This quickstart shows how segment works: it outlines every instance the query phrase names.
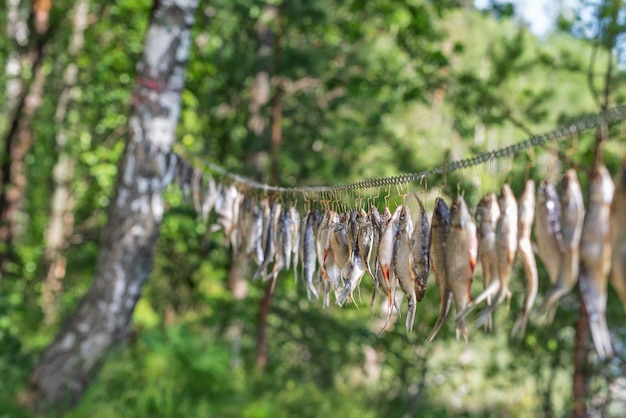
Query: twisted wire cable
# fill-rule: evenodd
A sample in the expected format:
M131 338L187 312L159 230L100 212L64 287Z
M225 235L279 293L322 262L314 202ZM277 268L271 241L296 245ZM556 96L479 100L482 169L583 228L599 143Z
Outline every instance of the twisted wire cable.
M542 147L550 143L572 137L590 129L596 128L604 124L609 125L626 120L626 106L619 106L601 113L588 116L574 121L567 126L561 127L540 135L534 135L520 142L501 148L481 153L475 156L464 159L448 162L431 169L413 173L409 173L363 180L355 182L334 185L285 187L269 185L231 172L216 164L208 161L200 161L199 164L206 170L223 176L238 184L261 191L292 194L329 193L377 188L418 182L432 176L449 174L455 171L476 166L491 160L495 160L514 155L529 148Z

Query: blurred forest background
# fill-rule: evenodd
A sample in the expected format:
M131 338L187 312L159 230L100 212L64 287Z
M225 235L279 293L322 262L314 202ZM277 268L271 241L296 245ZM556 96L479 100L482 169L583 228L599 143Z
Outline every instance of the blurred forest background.
M233 172L286 186L333 184L432 168L437 164L513 143L591 113L624 103L626 11L619 0L563 3L552 31L538 38L518 17L513 5L495 1L478 11L471 1L382 0L312 1L215 0L201 3L196 15L175 150L216 163ZM127 340L110 352L78 406L64 416L242 417L527 416L570 416L574 410L572 386L575 327L580 301L577 290L562 301L552 327L530 326L523 342L510 341L508 336L522 299L524 281L519 267L512 281L511 311L496 310L494 335L473 331L468 345L455 342L453 321L448 321L433 344L423 344L438 314L438 295L432 276L425 299L418 305L415 331L408 336L400 320L391 331L379 336L381 318L353 305L326 309L307 300L301 284L295 286L291 271L280 275L264 330L267 351L259 358L259 318L266 287L249 281L250 270L242 260L233 260L221 232L211 233L173 185L166 192L166 207L152 273L134 312ZM0 417L34 417L26 408L28 377L38 357L92 284L108 204L114 192L118 162L126 140L136 64L142 52L152 1L8 1L0 14L3 100L0 116L0 174ZM429 179L428 189L448 197L463 189L470 206L508 180L519 196L525 178L542 179L555 164L579 167L584 191L588 182L584 169L593 161L595 131L577 138L441 178ZM588 345L586 405L590 416L626 415L626 332L623 309L611 288L607 314L616 356L602 364ZM620 126L613 126L604 161L614 174L626 151ZM271 139L276 107L280 106L279 141ZM548 284L540 264L540 302ZM372 281L364 278L361 293L369 296Z

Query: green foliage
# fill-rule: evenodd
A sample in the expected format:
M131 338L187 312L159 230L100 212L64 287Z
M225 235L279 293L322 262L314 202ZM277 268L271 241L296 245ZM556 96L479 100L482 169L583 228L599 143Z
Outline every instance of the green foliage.
M588 58L593 46L560 31L542 42L508 19L513 10L506 3L494 2L491 16L462 8L457 3L411 0L291 1L283 3L284 22L266 21L275 32L282 31L280 55L261 56L257 28L267 4L255 0L216 1L201 5L194 30L194 42L187 71L177 147L187 154L217 162L232 171L264 180L269 177L269 126L259 137L249 130L251 87L258 72L272 69L270 97L280 82L283 88L279 183L287 186L333 184L431 168L440 163L512 143L599 109L587 85ZM452 320L445 324L436 342L426 347L423 343L437 317L438 295L432 278L424 301L418 305L415 331L407 336L401 318L382 337L377 334L384 319L367 311L367 302L325 310L305 299L301 283L294 285L292 273L280 274L268 327L268 367L263 374L254 368L258 308L264 287L250 282L248 298L236 302L226 284L231 256L221 232L209 232L173 185L166 192L167 205L151 279L141 293L128 341L112 353L82 402L69 416L309 417L458 416L567 416L571 410L571 356L578 297L570 294L560 305L554 326L547 329L532 323L522 343L506 338L522 302L523 280L519 268L511 281L512 299L508 316L500 309L495 316L496 335L473 332L469 346L456 344ZM84 48L75 59L80 79L64 125L68 133L67 152L74 159L75 171L71 183L75 203L72 215L75 227L64 252L68 262L58 303L60 318L67 317L91 284L107 207L113 193L119 157L123 149L135 67L141 52L151 2L134 0L93 4ZM45 325L42 310L44 236L52 193L51 171L59 152L52 139L60 128L54 121L71 28L70 4L55 2L55 19L61 20L46 61L49 83L36 119L34 144L26 159L29 180L24 215L24 231L16 246L16 259L0 287L0 416L29 416L15 401L26 396L27 375L39 351L51 340L61 321ZM538 150L410 187L423 192L429 212L436 195L453 196L460 188L472 206L484 192L495 190L507 180L518 195L527 176L539 180L556 168L554 153ZM552 147L583 167L590 167L594 149L594 133ZM620 356L613 366L593 363L592 398L604 397L623 364ZM614 171L626 151L625 144L613 140L606 147L606 164ZM625 313L613 293L609 294L609 324L619 324ZM393 204L400 201L395 190L370 192L381 207L387 191ZM626 90L612 83L614 103L623 103ZM373 284L365 277L361 292L364 301L368 301ZM625 330L615 325L613 335L621 348ZM608 412L620 417L624 412L612 402ZM259 112L268 124L271 102ZM0 50L5 57L12 47L0 40ZM482 290L480 270L472 293ZM607 60L606 51L597 51L598 63ZM621 70L615 70L615 83L625 78ZM540 295L549 287L542 279ZM624 28L611 28L615 37ZM586 189L586 173L579 173ZM615 126L610 136L621 135ZM2 117L0 131L7 131Z

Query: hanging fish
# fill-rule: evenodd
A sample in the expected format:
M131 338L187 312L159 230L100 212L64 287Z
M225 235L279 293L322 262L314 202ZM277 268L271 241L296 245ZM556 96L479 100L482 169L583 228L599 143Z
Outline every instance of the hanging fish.
M531 241L531 232L535 211L535 182L530 178L526 183L524 191L519 201L518 230L518 253L525 272L526 282L525 297L520 311L513 327L511 335L515 338L523 338L526 328L530 312L534 303L538 289L538 275L536 262Z
M297 283L298 279L298 270L300 250L300 227L301 223L300 214L295 207L291 206L289 209L290 215L290 229L291 245L293 265L294 282Z
M498 259L498 273L499 287L491 306L487 307L480 315L477 320L476 327L482 325L490 316L498 305L502 304L507 296L510 294L509 285L515 256L517 252L518 236L518 206L513 192L508 184L504 184L501 189L501 195L499 200L500 210L500 215L496 230L496 239Z
M324 285L324 296L323 307L328 307L330 303L330 291L331 287L330 283L330 279L326 271L325 262L327 255L327 250L329 253L329 239L330 233L329 224L332 212L329 210L324 210L317 230L316 243L316 252L318 261L320 276Z
M378 248L378 258L377 263L380 270L382 279L379 283L380 288L387 297L388 295L389 317L395 304L395 298L394 296L397 280L394 269L392 267L395 254L396 243L399 233L398 223L396 221L402 208L399 206L395 211L393 216L387 216L389 209L385 207L385 211L381 217L382 226L380 242Z
M218 193L217 186L214 179L208 175L208 184L206 192L203 201L201 205L201 210L203 222L207 222L211 211L214 207L218 197Z
M450 225L450 213L448 207L443 199L439 197L435 201L434 211L432 217L432 225L430 233L430 264L435 277L436 286L439 290L440 300L440 308L438 318L430 334L427 339L427 342L431 342L435 338L439 331L449 312L452 298L452 292L447 286L447 278L445 265L446 261L446 241L449 233Z
M562 261L565 251L565 246L562 232L561 207L556 189L552 183L546 179L542 183L538 192L537 197L535 216L535 235L538 253L546 269L551 282L555 283L560 273Z
M307 296L309 300L313 297L318 300L319 296L313 284L313 279L316 269L316 264L317 258L315 246L315 232L317 221L319 217L317 210L310 210L305 217L305 221L303 231L301 235L302 240L301 241L300 247L303 270L303 274L307 292Z
M500 287L498 267L497 225L501 213L496 194L492 192L482 197L477 205L475 217L476 217L478 242L478 252L482 266L484 291L472 301L464 311L462 315L467 315L473 308L484 300L486 300L488 306L492 306L491 297L495 295ZM485 324L486 331L491 331L493 327L491 314L489 315Z
M371 255L370 259L370 272L374 285L370 303L370 310L373 310L375 298L379 287L379 283L378 248L380 244L382 220L378 210L376 206L371 206L369 212L369 218L371 222L373 231ZM385 215L389 214L388 208L384 213ZM375 266L373 271L371 265Z
M574 288L578 279L579 265L579 247L585 211L582 192L575 169L568 169L561 183L562 193L561 202L561 221L563 241L565 247L565 251L562 256L561 268L553 287L548 291L541 306L537 312L537 316L546 315L548 324L552 323L555 315L559 300Z
M580 258L579 283L582 296L588 316L592 337L597 353L601 359L607 359L613 355L608 327L606 322L607 278L611 265L611 250L610 209L615 187L608 171L602 164L594 170L589 189L588 208L584 221L580 245Z
M235 229L237 225L236 221L239 211L239 206L244 196L238 192L237 188L233 184L230 187L223 189L223 200L219 206L216 205L216 212L218 217L217 221L224 233L225 238L229 241L233 248L237 248Z
M409 333L412 331L414 323L416 307L416 303L415 282L416 278L413 271L413 266L411 250L411 243L413 232L413 226L409 208L405 205L399 205L400 211L396 220L398 232L392 266L400 288L407 297L408 303L408 309L406 323L406 328Z
M254 223L254 212L256 208L254 203L248 197L244 197L239 209L239 214L237 223L240 237L236 251L239 254L245 254L247 257L251 246L253 247L256 243L250 241L253 233Z
M428 279L430 272L430 258L429 254L430 242L430 229L427 214L423 204L417 195L414 195L419 205L419 209L417 217L415 221L410 245L411 249L412 269L415 277L415 289L416 299L418 302L422 300L425 294Z
M360 227L357 220L357 212L354 210L349 213L346 225L346 233L349 251L349 260L342 270L342 276L344 279L344 286L337 301L337 305L341 306L350 298L354 301L353 293L358 287L363 276L366 270L366 265L361 255L358 243Z
M275 201L271 201L268 205L269 211L266 218L264 218L264 229L263 238L265 242L263 260L261 264L253 276L252 280L256 280L263 275L263 278L267 276L265 273L270 262L274 261L276 249L275 237L277 228L278 218L281 212L281 204Z
M342 265L337 264L341 270L341 277L343 280L343 287L336 301L337 305L342 306L351 294L351 290L352 284L351 280L354 275L353 270L355 268L350 266L355 248L357 248L357 238L356 211L352 210L352 211L345 213L339 217L343 220L343 224L339 237L338 235L337 243L343 247L339 250L341 251L345 250L345 261L341 258Z
M345 240L345 229L343 225L344 220L338 213L331 211L329 216L328 237L328 241L324 250L324 269L328 283L331 287L335 295L335 299L338 298L341 285L341 268L334 256L339 257L339 262L344 264L347 257L346 253L347 243Z
M275 239L275 258L272 271L264 278L266 280L270 278L275 282L280 271L285 269L289 269L291 264L292 246L291 211L285 206L279 214Z
M330 248L335 264L339 267L340 271L348 262L350 256L349 247L346 229L347 221L347 216L344 214L340 215L337 215L332 225L330 237Z
M447 282L447 286L452 292L457 313L463 310L471 300L471 286L477 258L478 245L476 233L476 228L463 197L458 195L450 210L450 230L446 240L446 248L445 267ZM456 337L459 341L462 334L467 343L469 334L463 317L456 320Z
M616 180L616 187L611 208L612 255L612 263L611 282L626 310L626 164L622 166L621 171Z
M371 219L363 209L360 209L357 214L357 218L356 219L358 227L357 232L357 241L358 249L363 261L365 262L366 268L371 277L374 278L370 263L374 238L374 230Z

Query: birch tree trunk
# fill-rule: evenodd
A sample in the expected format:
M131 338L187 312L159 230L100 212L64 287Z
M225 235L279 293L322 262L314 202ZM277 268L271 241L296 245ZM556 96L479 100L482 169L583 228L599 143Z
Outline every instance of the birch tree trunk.
M155 0L145 41L143 55L138 65L133 101L129 121L129 139L120 162L115 196L109 206L107 223L102 238L94 282L74 313L70 316L53 341L42 354L30 377L30 405L34 410L62 409L74 406L84 392L109 349L124 338L142 287L151 272L154 251L164 208L162 191L166 183L166 175L176 162L169 153L174 138L180 111L180 97L184 84L184 73L191 40L190 33L198 0Z
M48 325L54 324L57 320L57 296L62 292L62 281L65 276L67 261L63 254L74 225L73 211L74 199L71 184L74 172L75 159L67 149L68 138L74 124L67 121L67 116L70 104L76 95L76 86L78 78L78 66L74 60L82 49L84 44L84 33L88 25L89 0L80 0L75 4L73 19L73 29L68 50L68 57L70 61L65 68L63 78L64 86L58 100L55 115L55 124L60 127L55 138L56 147L59 153L58 159L52 171L53 189L50 208L50 217L44 235L46 246L43 261L43 269L47 273L42 283L42 309L44 316L44 323Z

